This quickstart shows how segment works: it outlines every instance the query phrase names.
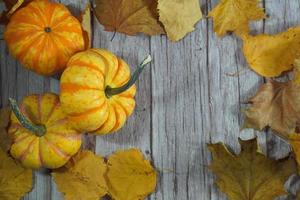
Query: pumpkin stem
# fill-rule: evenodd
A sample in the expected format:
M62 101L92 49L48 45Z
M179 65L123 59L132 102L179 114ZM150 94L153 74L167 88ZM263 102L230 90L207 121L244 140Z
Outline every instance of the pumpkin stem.
M37 136L40 137L44 135L45 135L46 131L46 127L43 125L38 125L34 124L27 119L21 112L15 99L9 98L9 103L12 110L15 115L24 128L25 128L32 132Z
M106 96L109 98L113 96L121 93L129 89L137 80L139 76L147 64L151 62L152 60L151 56L149 54L137 68L129 80L126 84L120 87L116 88L112 88L109 86L106 87L105 92Z

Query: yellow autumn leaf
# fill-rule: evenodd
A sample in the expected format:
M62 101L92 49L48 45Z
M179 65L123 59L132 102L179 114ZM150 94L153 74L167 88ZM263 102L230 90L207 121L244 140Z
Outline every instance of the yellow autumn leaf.
M289 142L292 147L294 153L296 157L296 160L299 166L300 166L300 134L294 133L292 134L290 134L289 137Z
M249 33L249 22L253 20L259 20L265 18L265 14L262 8L258 6L259 0L220 0L216 7L214 7L212 11L209 12L208 16L213 18L213 24L214 30L219 37L223 36L228 32L234 32L240 35Z
M7 129L8 126L10 121L10 116L11 110L8 108L3 108L1 109L0 110L0 147L3 151L7 152L10 148L12 142L11 139L8 134Z
M294 62L294 75L293 82L296 84L300 84L300 59L296 59Z
M120 150L109 156L108 161L107 184L108 182L109 193L114 200L141 200L143 199L155 190L156 185L156 181L157 175L155 169L151 165L149 161L144 159L143 154L137 149L123 150L125 151Z
M270 77L275 77L280 75L281 73L292 69L295 59L300 57L300 26L298 27L291 28L284 32L274 35L262 34L255 36L247 36L243 38L243 52L250 67L261 76Z
M100 156L96 155L90 151L82 151L77 154L63 167L57 170L52 173L54 180L57 185L59 191L63 193L66 200L84 199L89 200L97 200L103 196L107 193L107 189L106 182L104 176L107 168L103 158Z
M10 157L1 149L0 150L0 199L3 200L17 200L24 196L24 195L32 189L32 181L33 179L32 174L32 170L23 168L22 166Z
M135 35L138 33L144 33L150 35L155 35L164 33L164 31L157 19L158 17L156 11L156 0L95 0L95 6L94 11L97 18L102 25L104 25L106 31L120 32L129 35Z
M85 43L85 49L87 49L91 48L92 42L92 35L91 18L91 7L89 2L86 7L82 12L80 18L81 25L83 30L83 34Z
M179 1L169 0L158 0L158 5L159 19L163 24L167 34L168 38L173 41L177 41L181 39L188 33L194 31L194 26L202 17L201 8L200 10L199 0L183 0Z
M230 152L224 144L220 143L207 145L212 153L213 160L210 166L210 168L217 177L216 184L219 189L226 194L230 200L272 200L276 197L286 194L284 189L284 185L290 175L296 172L296 166L294 160L290 156L276 161L268 158L262 153L260 153L256 138L245 141L239 140L241 147L241 152L237 155Z

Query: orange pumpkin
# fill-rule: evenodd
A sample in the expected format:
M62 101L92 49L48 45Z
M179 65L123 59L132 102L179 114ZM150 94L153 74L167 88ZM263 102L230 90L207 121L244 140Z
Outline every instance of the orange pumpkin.
M136 91L135 82L146 64L152 60L150 56L140 65L135 73L130 78L130 69L127 63L110 52L102 49L88 49L90 50L78 53L71 58L66 68L61 77L61 89L60 98L63 109L68 116L74 127L81 131L91 131L97 134L105 134L114 132L120 129L126 121L127 117L131 115L135 106L135 102L134 98Z
M51 93L47 93L42 95L31 95L24 98L21 104L20 110L15 100L10 99L11 107L13 111L11 115L11 124L8 130L9 134L13 138L13 143L10 150L11 155L22 163L25 167L32 168L46 167L47 168L57 168L63 166L70 158L73 155L78 151L81 145L81 135L71 127L62 110L60 105L59 98L57 95Z
M22 65L31 70L43 75L51 75L63 71L68 61L73 54L84 49L84 40L81 26L78 20L72 16L68 9L63 4L49 2L46 0L37 0L30 3L26 6L20 9L14 13L9 22L4 33L4 38L8 46L10 53L20 61Z

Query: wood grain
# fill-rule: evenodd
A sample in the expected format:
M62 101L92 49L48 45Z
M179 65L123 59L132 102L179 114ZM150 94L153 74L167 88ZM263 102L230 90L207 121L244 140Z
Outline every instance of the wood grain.
M182 40L176 43L172 43L164 36L149 37L140 35L134 37L122 35L117 33L112 41L113 32L105 32L95 17L92 21L94 29L93 46L97 48L106 48L126 60L134 71L137 64L148 54L152 55L153 61L150 66L146 69L137 83L138 91L136 98L137 105L134 113L128 120L124 128L115 134L103 136L86 136L82 148L89 149L105 156L118 149L134 147L140 148L153 163L159 172L159 180L156 192L147 199L154 200L222 200L227 198L213 186L214 177L207 167L210 162L211 157L206 147L206 143L224 142L237 152L239 151L238 138L248 139L257 136L264 152L273 158L280 158L290 151L288 145L268 131L260 132L249 129L241 130L243 122L243 117L240 110L245 108L247 99L255 94L258 88L265 80L247 68L247 64L241 51L242 42L232 34L222 38L217 38L212 29L212 20L205 18L198 23L194 32L188 35ZM32 93L39 93L49 91L59 93L59 80L39 76L22 68L18 62L9 55L5 42L0 40L1 66L0 76L1 106L7 105L8 97L14 97L20 100L26 95ZM270 17L266 20L251 24L252 33L277 33L300 23L299 13L300 5L299 0L281 0L271 1L267 0L261 2ZM40 170L35 173L35 186L32 192L25 196L24 200L59 200L63 197L58 191L47 170ZM85 6L88 0L60 0L66 4L76 16ZM205 14L217 4L219 0L202 0L201 5L202 10ZM287 185L290 191L294 194L300 184L299 177L293 177ZM293 194L280 199L294 199Z

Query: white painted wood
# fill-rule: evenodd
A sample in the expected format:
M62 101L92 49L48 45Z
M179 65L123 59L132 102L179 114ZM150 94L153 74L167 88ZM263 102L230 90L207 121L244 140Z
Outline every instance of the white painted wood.
M250 129L240 131L243 121L243 116L239 111L247 106L243 103L250 97L253 96L264 80L249 69L241 51L241 41L232 35L222 38L217 38L212 29L212 20L202 19L197 25L195 31L182 40L176 43L172 43L164 36L151 37L140 35L134 37L117 34L112 42L110 40L114 33L104 31L102 26L93 18L94 36L93 45L97 48L106 48L127 61L133 70L142 59L150 53L153 57L153 62L143 73L137 84L138 88L136 97L137 105L135 112L128 120L124 128L116 134L96 137L92 136L86 137L83 148L94 150L97 154L107 155L118 149L123 148L135 147L140 148L147 157L152 160L159 173L159 179L156 192L148 198L154 200L222 200L227 198L213 186L214 177L207 168L211 158L210 154L206 147L206 143L222 141L229 145L234 151L239 152L238 137L246 139L257 136L264 152L272 157L279 158L288 152L289 146L270 133L254 131ZM39 76L22 68L18 62L9 55L4 41L0 41L0 78L1 105L6 106L8 97L14 97L20 100L27 94L48 91L59 93L59 80ZM300 5L299 0L279 0L273 1L267 0L262 2L271 18L252 24L252 33L275 33L300 23L299 13ZM39 170L35 175L35 189L23 198L27 200L61 200L62 196L57 190L55 184L45 170ZM88 0L62 0L77 16ZM204 14L217 4L218 0L203 0L201 6ZM295 178L286 185L294 194L299 186L299 178ZM227 75L235 73L240 75L234 76ZM292 195L287 199L293 199Z

